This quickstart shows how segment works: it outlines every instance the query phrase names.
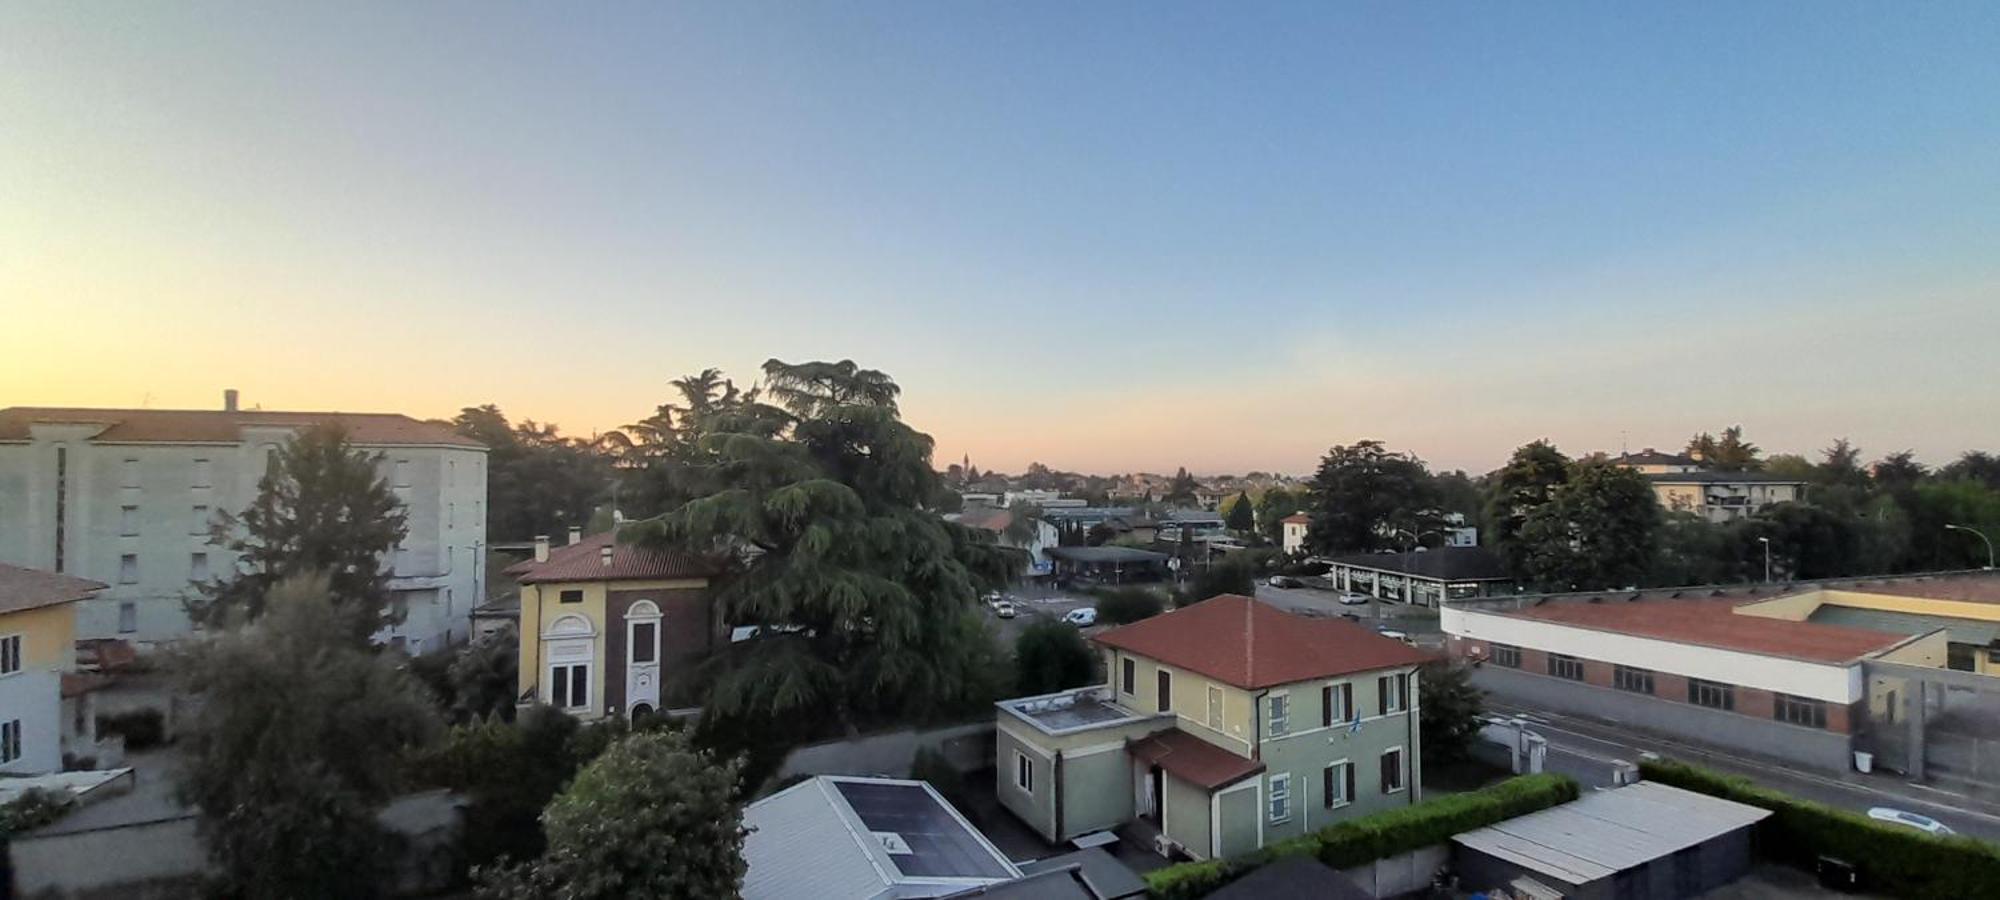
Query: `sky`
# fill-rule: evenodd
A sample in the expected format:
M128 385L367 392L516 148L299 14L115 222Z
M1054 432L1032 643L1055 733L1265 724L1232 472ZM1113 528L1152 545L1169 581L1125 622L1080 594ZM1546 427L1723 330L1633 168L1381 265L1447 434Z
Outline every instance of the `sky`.
M1444 468L1493 469L1519 444L1547 437L1569 452L1681 446L1692 433L1738 423L1767 450L1810 453L1844 435L1873 455L1908 448L1935 465L2000 436L2000 5L1988 3L870 3L10 3L0 11L0 405L211 407L230 386L263 408L392 411L437 418L482 402L583 435L636 421L669 397L668 380L711 366L749 382L764 359L853 359L897 379L907 420L937 438L937 458L1015 471L1032 461L1078 471L1308 472L1328 446L1373 437Z

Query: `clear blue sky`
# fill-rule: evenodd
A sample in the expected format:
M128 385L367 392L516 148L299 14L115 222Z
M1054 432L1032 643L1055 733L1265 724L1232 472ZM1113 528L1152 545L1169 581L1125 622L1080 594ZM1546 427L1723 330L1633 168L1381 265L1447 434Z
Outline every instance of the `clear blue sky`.
M675 377L713 364L747 379L765 356L850 358L893 374L942 455L1013 469L1033 459L1069 469L1305 470L1328 444L1376 436L1447 467L1492 468L1516 445L1546 435L1571 452L1681 443L1691 431L1741 422L1768 449L1806 451L1846 434L1872 454L1911 446L1932 463L2000 436L2000 4L1787 4L590 4L6 4L0 26L0 304L28 312L0 369L6 402L208 406L226 385L267 406L394 410L437 416L479 401L586 433L641 418Z

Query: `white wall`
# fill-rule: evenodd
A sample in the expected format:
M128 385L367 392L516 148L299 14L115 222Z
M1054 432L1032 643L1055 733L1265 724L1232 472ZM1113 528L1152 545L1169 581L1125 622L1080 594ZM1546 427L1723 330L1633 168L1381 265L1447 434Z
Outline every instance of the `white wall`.
M1475 611L1446 605L1441 612L1440 625L1447 634L1478 641L1503 643L1561 654L1845 704L1861 699L1863 686L1859 666L1815 663L1595 630L1537 620Z
M56 772L61 770L61 731L60 676L54 671L27 669L0 677L0 721L18 720L22 723L21 758L0 765L0 772L21 775Z

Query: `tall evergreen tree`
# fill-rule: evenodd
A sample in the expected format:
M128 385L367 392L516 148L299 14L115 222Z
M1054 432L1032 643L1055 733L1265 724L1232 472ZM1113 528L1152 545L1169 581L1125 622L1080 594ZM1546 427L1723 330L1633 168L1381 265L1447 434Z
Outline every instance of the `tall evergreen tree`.
M1649 482L1637 471L1604 463L1587 463L1574 465L1567 482L1552 492L1550 501L1532 511L1522 525L1519 539L1524 549L1524 569L1528 577L1545 590L1605 589L1637 585L1645 580L1656 553L1662 513Z
M1311 483L1307 508L1312 519L1308 540L1309 548L1318 553L1361 552L1402 547L1410 543L1399 532L1419 534L1440 526L1435 485L1424 464L1413 456L1390 452L1378 441L1362 440L1351 446L1333 446L1323 459Z
M406 512L377 468L380 457L352 448L339 425L319 424L308 427L271 454L256 497L242 513L220 515L212 530L212 539L237 555L235 572L203 585L187 605L193 618L215 628L236 618L255 619L264 614L275 585L286 579L320 573L327 579L328 592L342 619L341 633L360 643L386 627L401 622L402 612L392 604L384 558L407 536Z
M1246 492L1240 492L1228 510L1225 522L1229 529L1240 534L1252 534L1256 529L1255 512L1253 503Z
M1168 491L1162 499L1165 503L1175 506L1192 506L1198 499L1198 483L1185 467L1180 467L1170 484Z
M1511 573L1518 577L1528 577L1527 548L1521 540L1521 532L1529 516L1550 501L1555 491L1568 480L1571 461L1544 438L1516 449L1506 466L1495 474L1488 503L1487 520L1492 531L1487 541L1497 549Z

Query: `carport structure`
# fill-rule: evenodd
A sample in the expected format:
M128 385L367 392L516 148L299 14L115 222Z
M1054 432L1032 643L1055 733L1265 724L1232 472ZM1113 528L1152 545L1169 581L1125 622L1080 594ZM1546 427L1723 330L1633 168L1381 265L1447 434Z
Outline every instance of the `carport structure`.
M1043 552L1054 561L1055 575L1059 580L1080 577L1119 583L1130 581L1156 580L1166 574L1167 554L1130 547L1107 545L1094 547L1086 546L1050 547Z

